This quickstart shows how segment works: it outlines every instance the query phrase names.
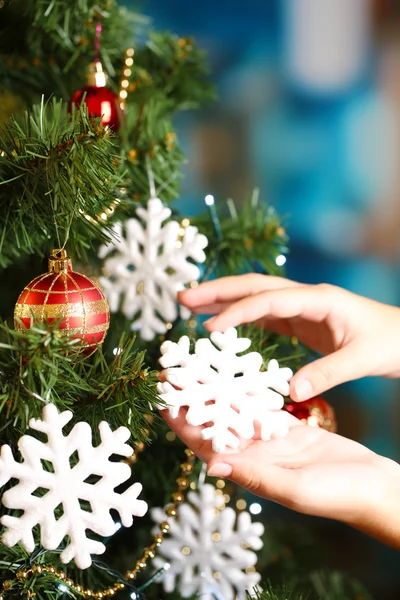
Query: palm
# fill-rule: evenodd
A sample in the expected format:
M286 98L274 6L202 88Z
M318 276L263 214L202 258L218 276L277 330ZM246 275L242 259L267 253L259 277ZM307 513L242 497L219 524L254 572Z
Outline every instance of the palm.
M260 440L250 441L241 453L242 462L250 464L256 462L263 465L266 476L263 481L249 481L248 488L255 494L268 497L297 511L320 516L332 516L332 512L337 512L339 517L342 510L349 510L349 498L359 497L360 490L368 480L368 471L372 470L370 466L374 453L356 442L314 427L295 425L291 427L287 437L266 442ZM270 480L271 476L282 481L280 486ZM282 477L286 480L283 485Z
M376 478L375 454L358 443L320 429L302 425L297 419L291 418L289 434L285 437L268 441L256 440L241 440L240 452L231 451L235 456L235 464L242 474L240 483L253 493L273 500L297 511L315 515L348 520L359 510L363 497L367 498L371 493L369 486L372 473ZM185 417L186 410L182 409L177 419L171 419L166 411L162 412L169 425L194 452L202 460L207 463L214 462L217 456L212 450L211 443L201 439L201 427L188 426ZM225 455L218 455L218 462L223 462ZM357 502L352 506L351 498L357 498ZM257 465L257 470L252 469L252 465Z

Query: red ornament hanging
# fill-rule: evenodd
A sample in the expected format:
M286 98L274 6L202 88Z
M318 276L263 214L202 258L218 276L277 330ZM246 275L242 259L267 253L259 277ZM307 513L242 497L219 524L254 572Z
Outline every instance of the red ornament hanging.
M80 338L83 343L76 347L88 355L92 354L103 341L105 337L109 326L110 316L109 306L101 290L86 276L73 271L71 261L64 250L54 249L49 260L49 267L48 272L38 276L27 285L21 293L16 304L14 312L15 328L21 330L25 328L30 329L31 323L44 322L60 322L60 329L73 337Z
M97 60L96 62L90 64L87 77L87 83L85 87L76 91L71 98L69 109L74 105L79 107L83 100L88 109L89 116L94 117L101 117L103 126L108 126L115 131L119 129L122 110L119 105L118 97L110 88L106 87L107 78L103 70L101 62Z
M322 428L330 432L336 432L336 419L333 407L321 397L315 397L311 399L303 402L287 402L284 407L285 410L307 425Z

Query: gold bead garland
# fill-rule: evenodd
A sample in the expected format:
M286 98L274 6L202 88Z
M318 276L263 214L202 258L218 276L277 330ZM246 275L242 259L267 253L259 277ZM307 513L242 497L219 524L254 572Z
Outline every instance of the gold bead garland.
M96 600L100 600L114 596L118 592L125 588L125 583L121 581L117 581L109 587L97 592L90 589L83 588L81 585L77 584L62 571L51 565L33 565L31 568L18 571L15 575L15 579L11 579L4 581L0 589L0 600L5 600L3 594L9 590L15 580L19 581L27 579L32 576L46 574L55 576L60 582L85 598L90 598ZM187 489L189 483L187 477L193 470L194 454L190 449L185 449L186 461L180 465L181 470L180 475L177 479L178 489L172 495L172 503L164 510L169 517L176 517L178 505L184 501L184 495L182 492ZM145 548L141 557L136 563L134 568L125 573L124 578L127 581L133 581L136 577L139 571L145 568L149 558L154 558L156 549L161 545L170 528L168 521L163 521L160 525L160 531L154 536L151 544ZM144 449L144 444L140 442L136 446L134 454L136 454ZM28 597L34 596L35 592L28 590Z
M121 79L119 92L120 104L120 108L123 110L125 106L125 101L128 95L129 79L131 72L131 68L133 64L134 48L128 48L125 53L124 66L123 71L123 75Z
M187 488L189 483L187 477L193 470L193 462L195 458L194 453L189 449L185 450L187 460L180 465L181 469L180 475L177 479L178 489L172 496L172 504L166 508L166 514L170 517L176 517L178 505L184 500L183 490ZM146 566L147 559L154 557L156 547L160 546L164 538L170 527L168 521L165 521L160 524L160 532L154 536L153 541L144 551L142 556L137 562L133 570L129 571L125 574L125 579L130 580L135 579L138 572Z

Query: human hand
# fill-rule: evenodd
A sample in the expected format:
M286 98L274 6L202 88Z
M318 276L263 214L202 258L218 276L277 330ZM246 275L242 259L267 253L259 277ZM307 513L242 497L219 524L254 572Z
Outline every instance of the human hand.
M234 327L244 323L253 322L279 334L297 337L303 344L324 355L300 369L293 377L290 384L290 397L296 401L306 400L344 382L367 376L400 377L400 309L359 296L338 287L325 284L319 285L307 285L278 277L256 274L248 274L222 278L201 284L198 288L185 290L179 294L179 301L196 313L217 314L204 323L209 331L224 331L229 327Z
M324 430L304 425L289 414L290 430L286 437L268 441L256 440L241 440L240 450L218 454L213 452L211 442L203 440L200 434L202 427L194 427L187 424L185 416L187 409L182 408L177 418L173 420L167 410L162 413L168 424L184 442L203 461L207 463L209 476L228 478L257 495L279 503L298 512L342 521L400 550L400 513L397 500L400 496L400 465L376 454L360 444Z

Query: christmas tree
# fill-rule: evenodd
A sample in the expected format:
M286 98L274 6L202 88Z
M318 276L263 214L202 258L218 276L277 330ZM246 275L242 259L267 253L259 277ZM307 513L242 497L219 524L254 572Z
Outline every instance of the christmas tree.
M253 271L280 275L288 241L278 215L254 193L243 202L218 202L207 196L205 213L192 220L174 210L184 158L172 123L175 115L214 99L204 59L194 40L152 31L145 17L127 11L113 0L1 0L0 7L1 130L0 135L0 267L2 271L0 369L1 392L0 465L2 544L0 548L1 597L76 598L212 598L229 600L249 596L264 600L369 597L359 584L334 573L316 573L306 560L293 559L309 550L305 532L291 533L250 517L242 491L225 481L206 482L202 466L164 424L158 409L165 409L158 384L159 357L184 335L189 347L206 335L201 323L176 305L177 291L215 276ZM297 369L310 355L294 340L244 326L239 332L262 357L261 370L269 371L272 358L279 361L280 370ZM302 416L307 419L312 409L304 406ZM223 340L213 339L214 345L222 349Z

